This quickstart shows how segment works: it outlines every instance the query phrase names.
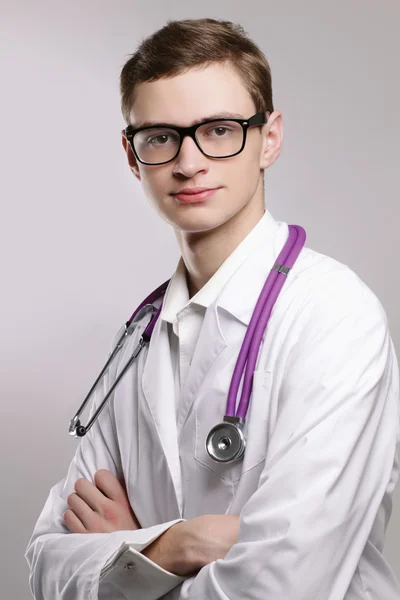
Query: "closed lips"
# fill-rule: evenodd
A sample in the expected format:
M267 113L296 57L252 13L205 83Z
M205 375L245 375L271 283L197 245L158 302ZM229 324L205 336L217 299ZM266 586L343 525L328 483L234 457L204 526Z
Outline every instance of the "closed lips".
M198 187L200 188L186 188L173 193L173 194L177 195L178 194L194 194L210 190L215 189L217 188L204 188Z

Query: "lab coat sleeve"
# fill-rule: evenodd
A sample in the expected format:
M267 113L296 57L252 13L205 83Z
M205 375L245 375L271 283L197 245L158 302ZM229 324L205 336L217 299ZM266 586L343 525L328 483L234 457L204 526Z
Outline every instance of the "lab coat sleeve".
M75 482L82 477L92 482L96 471L103 468L112 471L118 478L123 475L116 438L113 432L114 424L108 402L91 428L80 440L66 477L52 487L34 529L24 555L29 567L29 585L35 600L132 600L156 600L182 582L185 578L164 570L140 552L170 527L184 519L179 519L136 530L126 530L109 533L98 533L76 534L69 531L64 522L63 513L68 509L67 498L74 489ZM109 388L105 377L102 392L96 392L89 419ZM118 558L102 577L102 570L114 557ZM131 548L124 551L127 543ZM120 336L119 331L114 341Z
M321 276L313 295L296 321L297 332L292 338L283 375L275 426L270 437L266 460L257 489L244 506L240 515L238 538L225 557L207 565L168 596L177 600L240 600L251 596L252 600L323 600L343 600L365 546L396 462L399 437L399 376L397 360L384 309L371 290L339 273L332 278Z

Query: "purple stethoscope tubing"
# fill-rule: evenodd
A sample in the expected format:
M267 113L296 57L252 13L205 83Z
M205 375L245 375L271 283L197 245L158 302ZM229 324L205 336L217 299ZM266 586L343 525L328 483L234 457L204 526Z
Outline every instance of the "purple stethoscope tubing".
M274 305L286 279L288 271L292 268L306 240L306 232L301 226L289 225L289 235L287 241L268 276L257 302L240 351L232 378L228 395L226 415L246 418L252 386L254 370L263 336ZM235 416L235 404L238 390L246 359L247 361L240 402Z
M242 427L247 414L253 381L254 370L263 336L274 305L286 279L288 272L293 266L306 240L306 231L299 225L288 225L289 234L286 242L268 276L257 302L244 338L234 370L229 389L225 417L240 421ZM144 306L150 306L165 293L169 283L170 279L159 286L144 299L125 324L125 330L78 411L70 422L69 433L79 438L86 434L104 407L107 400L133 361L138 355L146 343L150 341L154 327L161 313L163 302L159 306L152 318L144 330L136 348L134 352L120 373L86 427L80 424L79 416L94 390L111 362L122 346L127 335L132 332L131 325L135 317ZM240 402L235 416L235 407L237 394L244 369L245 371Z

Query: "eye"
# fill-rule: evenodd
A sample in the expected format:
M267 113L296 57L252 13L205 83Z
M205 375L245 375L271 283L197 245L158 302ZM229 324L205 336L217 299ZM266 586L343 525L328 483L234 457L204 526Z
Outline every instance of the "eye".
M217 127L213 127L210 131L218 131L216 130L222 131L220 130L227 131L232 131L228 128L223 126L215 126ZM224 137L219 135L218 135L215 137Z
M162 138L167 138L170 136L167 134L160 134L147 139L146 143L152 144L154 140L158 140ZM162 145L163 145L163 143L159 144Z

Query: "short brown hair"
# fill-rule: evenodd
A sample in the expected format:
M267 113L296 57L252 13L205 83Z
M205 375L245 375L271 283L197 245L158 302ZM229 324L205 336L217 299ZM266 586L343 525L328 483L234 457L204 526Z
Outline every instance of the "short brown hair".
M257 112L269 111L273 112L272 86L270 66L265 56L258 46L248 37L242 26L228 21L209 18L199 19L168 20L166 25L142 41L139 47L123 67L120 76L121 110L126 123L130 125L129 114L135 99L135 88L139 83L155 81L163 77L171 77L183 73L191 68L211 65L217 63L228 63L237 71L254 102Z

